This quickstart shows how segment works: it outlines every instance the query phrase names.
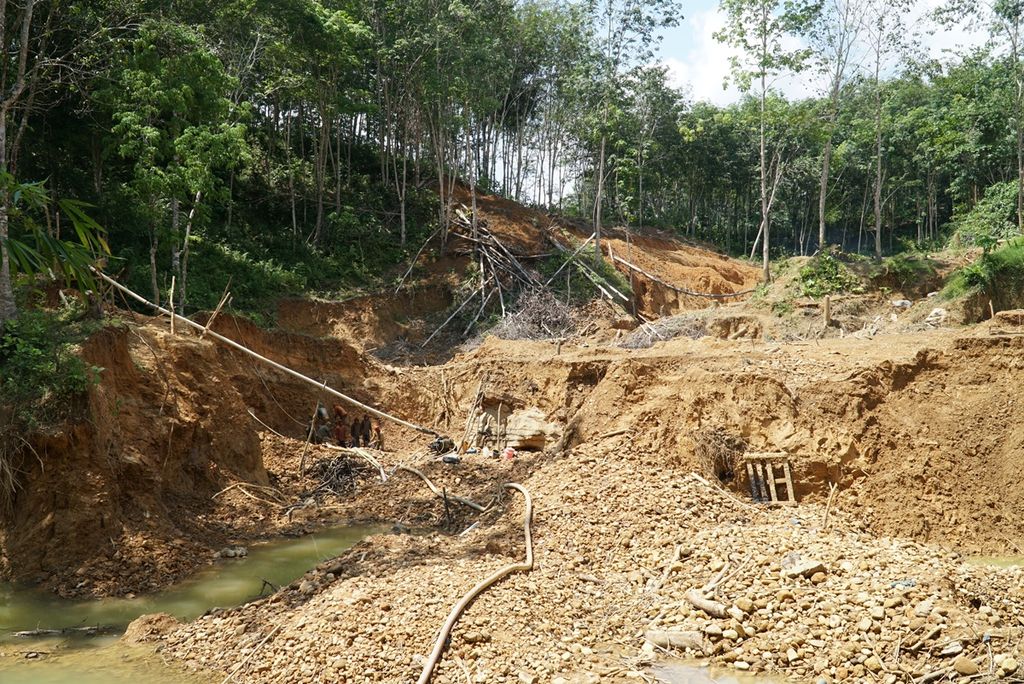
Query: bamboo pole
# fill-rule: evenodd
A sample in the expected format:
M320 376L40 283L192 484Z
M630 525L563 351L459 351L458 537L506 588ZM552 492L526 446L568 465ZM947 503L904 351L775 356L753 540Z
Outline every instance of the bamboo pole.
M175 335L175 316L173 312L174 306L175 277L172 275L169 296L169 301L171 308L170 317L170 331L172 336Z
M200 336L200 340L204 339L214 321L221 311L222 307L229 301L231 300L231 296L229 292L225 291L225 292L213 313L206 323Z
M215 339L233 348L339 399L370 414L425 434L440 436L437 431L399 418L367 405L303 374L257 353L239 343L213 331L207 333ZM92 270L95 275L137 301L150 307L161 313L172 316L172 321L177 317L185 324L201 331L203 326L186 317L180 316L149 301L93 267Z

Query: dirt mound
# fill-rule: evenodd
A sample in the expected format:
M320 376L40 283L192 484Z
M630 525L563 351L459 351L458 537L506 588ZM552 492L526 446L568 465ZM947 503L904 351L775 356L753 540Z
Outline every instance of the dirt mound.
M750 264L719 254L707 249L666 237L642 234L627 236L621 230L611 231L603 246L610 259L618 257L654 276L656 280L616 260L614 265L631 284L639 311L647 318L669 316L684 311L707 308L722 302L734 302L749 295L761 279L760 270ZM746 292L738 298L711 298L692 295L684 291L714 295Z
M318 396L314 389L275 370L256 366L252 360L222 345L187 334L171 337L164 322L145 322L104 329L89 340L81 353L88 363L102 368L100 383L90 391L80 418L60 429L32 436L22 464L22 482L12 511L0 521L0 576L42 584L64 595L121 594L156 589L210 561L214 550L235 539L267 535L288 528L288 520L267 517L264 508L241 496L213 496L236 482L273 485L264 465L263 428L252 415L279 432L302 439ZM290 333L266 333L248 322L222 315L213 327L244 345L372 403L383 402L417 413L418 392L404 385L400 372L387 370L342 342L318 340ZM396 442L410 438L403 429L386 427L387 438Z

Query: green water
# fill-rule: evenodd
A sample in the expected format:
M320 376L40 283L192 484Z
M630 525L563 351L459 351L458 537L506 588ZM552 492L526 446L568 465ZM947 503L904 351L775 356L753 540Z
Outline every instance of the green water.
M198 572L190 579L161 592L132 599L114 598L83 601L62 599L35 589L0 583L0 680L3 684L70 683L79 684L159 682L184 683L209 681L185 675L145 649L129 648L117 642L117 635L137 616L163 611L183 620L195 618L216 607L234 607L258 597L262 591L270 591L264 584L264 580L276 586L288 584L322 561L336 556L368 535L383 532L383 527L348 527L329 529L302 537L251 545L245 558L222 560ZM12 636L12 632L36 629L59 629L86 626L109 626L114 628L115 636L94 638L72 637L27 640ZM25 657L38 652L39 657Z
M712 668L704 665L691 663L686 661L663 661L651 667L651 672L661 681L670 684L773 684L772 680L762 676L748 674L737 670L718 667Z
M1003 568L1011 568L1024 566L1024 557L1020 556L973 556L964 558L966 563L973 565L984 566L991 566Z

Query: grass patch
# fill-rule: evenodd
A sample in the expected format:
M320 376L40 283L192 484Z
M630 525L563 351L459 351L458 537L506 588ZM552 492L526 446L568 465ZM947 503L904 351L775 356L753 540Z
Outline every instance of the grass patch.
M937 274L937 268L931 260L924 256L912 254L901 253L883 259L879 267L872 272L871 276L872 280L900 290L915 286L920 286L935 278Z
M570 253L558 253L542 261L537 268L543 281L547 281L552 275L561 270L551 283L551 288L563 298L574 304L585 304L600 292L595 285L574 264L582 263L597 273L601 278L628 298L632 298L633 294L627 277L622 274L606 259L602 258L599 264L595 265L597 252L595 246L589 245L573 260L573 264L566 266Z
M976 261L956 271L942 291L942 296L947 299L954 299L979 293L987 295L999 309L1015 308L1021 305L1024 298L1024 240L1018 239L990 252L984 254Z

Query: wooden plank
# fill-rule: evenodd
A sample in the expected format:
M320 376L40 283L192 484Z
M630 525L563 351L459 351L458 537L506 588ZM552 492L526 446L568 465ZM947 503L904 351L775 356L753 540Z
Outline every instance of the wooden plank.
M765 466L769 473L768 482L771 496L770 500L773 502L778 502L779 500L776 489L775 476L772 464L766 461Z
M796 502L795 493L795 489L793 484L791 470L788 460L783 462L783 468L784 478L787 486L788 494L788 500L794 503Z
M748 481L751 495L753 499L758 500L757 483L754 474L753 464L748 461L746 464L746 469L748 477Z
M764 465L762 462L755 462L755 469L758 474L758 483L760 494L760 500L763 502L769 500L768 492L765 478Z

